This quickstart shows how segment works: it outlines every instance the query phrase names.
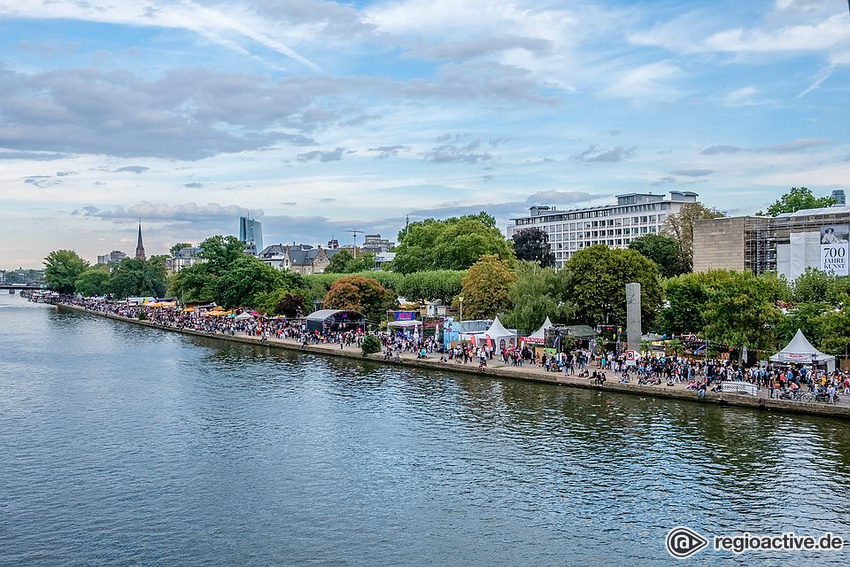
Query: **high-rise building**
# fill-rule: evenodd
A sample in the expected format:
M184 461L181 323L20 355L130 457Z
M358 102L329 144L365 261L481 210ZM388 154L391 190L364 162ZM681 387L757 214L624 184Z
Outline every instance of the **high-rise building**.
M141 221L139 221L138 234L137 245L135 254L135 258L142 260L146 260L146 255L142 237Z
M263 250L262 223L248 216L240 217L239 240L245 244L245 252L256 255Z
M667 217L680 212L683 206L697 201L698 194L690 191L670 191L670 198L665 200L665 196L646 193L633 193L618 195L616 204L577 209L559 210L549 206L530 206L530 216L512 219L514 223L506 228L508 239L523 229L535 227L541 229L548 234L550 250L554 253L557 267L561 268L568 259L579 250L598 244L604 244L612 248L627 248L631 241L643 236L660 233Z

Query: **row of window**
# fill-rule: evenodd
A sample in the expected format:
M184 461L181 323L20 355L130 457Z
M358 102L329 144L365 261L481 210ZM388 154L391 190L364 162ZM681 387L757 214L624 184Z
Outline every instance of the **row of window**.
M615 216L620 216L633 213L663 210L670 210L671 203L667 202L617 207L607 209L577 212L530 217L516 220L516 225L523 225L547 223L569 220L576 220Z
M595 238L609 236L607 237L647 234L655 234L659 231L657 226L642 226L644 227L624 228L586 231L582 232L556 233L550 235L550 242L573 241L578 240Z

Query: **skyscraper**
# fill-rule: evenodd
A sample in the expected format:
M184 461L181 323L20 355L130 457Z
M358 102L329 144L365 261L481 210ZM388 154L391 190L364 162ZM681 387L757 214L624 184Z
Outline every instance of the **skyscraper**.
M250 251L254 256L263 250L262 223L253 219L249 216L240 217L239 240L245 244L246 251Z
M139 221L138 234L137 245L135 255L136 258L142 260L146 260L146 255L142 237L141 221Z

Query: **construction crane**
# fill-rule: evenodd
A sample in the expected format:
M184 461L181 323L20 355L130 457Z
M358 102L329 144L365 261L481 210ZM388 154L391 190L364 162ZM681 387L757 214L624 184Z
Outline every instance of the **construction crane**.
M359 234L363 234L361 233L365 232L357 229L349 229L344 231L353 234L354 248L354 252L353 250L354 257L356 260L357 254L356 241L358 233Z

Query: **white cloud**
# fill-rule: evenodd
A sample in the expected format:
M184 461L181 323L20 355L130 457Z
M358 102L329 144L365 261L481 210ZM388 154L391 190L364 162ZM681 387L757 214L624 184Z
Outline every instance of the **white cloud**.
M756 28L752 29L737 28L716 33L706 39L705 43L706 49L723 52L748 53L771 53L810 50L826 50L847 43L850 33L850 20L845 12L812 25L798 25L786 26L773 30Z
M681 76L683 72L675 65L666 61L654 62L623 73L609 86L603 91L606 96L636 99L648 99L671 100L679 97L679 91L671 85L671 81Z
M318 66L299 53L271 35L275 31L270 28L267 21L247 11L220 5L218 9L211 8L186 0L177 3L161 2L132 3L126 2L105 5L69 0L19 0L3 7L0 17L77 20L146 27L185 29L201 36L207 40L243 55L251 55L251 42L274 51L314 71L318 71Z

